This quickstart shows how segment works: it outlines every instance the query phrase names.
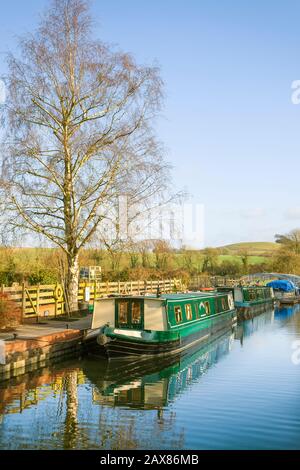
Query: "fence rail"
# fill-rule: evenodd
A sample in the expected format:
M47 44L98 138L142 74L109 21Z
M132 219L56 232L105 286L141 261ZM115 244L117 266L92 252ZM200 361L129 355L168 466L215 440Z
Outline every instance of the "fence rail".
M241 280L225 276L196 276L191 279L191 280L189 284L189 288L191 289L206 288L211 287L222 286L231 287L240 284Z
M19 286L7 287L3 284L0 291L4 294L8 294L10 299L14 300L22 310L22 314L24 318L36 317L57 316L62 314L66 311L63 286L60 284L29 286L23 284ZM114 294L142 295L156 292L159 286L162 293L169 293L178 290L182 290L182 284L180 279L158 280L115 282L79 282L78 301L86 300L88 294L90 304L96 300Z

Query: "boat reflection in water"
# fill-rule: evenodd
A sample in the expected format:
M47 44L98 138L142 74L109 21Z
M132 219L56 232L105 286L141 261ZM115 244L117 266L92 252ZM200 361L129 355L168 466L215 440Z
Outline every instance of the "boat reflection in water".
M289 306L282 308L277 307L251 319L243 321L244 322L238 324L235 331L235 339L240 341L242 346L245 338L250 336L255 333L264 328L270 326L275 322L279 322L285 324L292 319L299 322L298 316L297 315L300 311L300 304L292 306Z
M78 410L77 386L90 382L92 387L92 396L94 404L117 405L148 409L159 409L166 405L217 362L230 351L231 345L234 339L234 330L230 329L201 347L191 349L188 353L180 353L157 360L138 357L134 360L108 362L106 359L89 357L85 360L60 364L18 377L8 383L0 383L0 424L5 414L16 414L21 413L26 409L37 406L39 402L49 399L54 394L60 396L59 403L64 395L66 399L67 421L74 422L67 418L74 414L73 409Z
M275 309L275 319L278 320L286 320L293 316L300 311L300 304L297 304L297 305L282 307L284 308L279 308L279 307Z
M182 353L175 356L162 359L158 361L138 358L134 361L130 360L120 362L114 361L106 363L107 368L103 376L103 370L99 369L98 361L92 369L90 361L88 369L84 373L93 385L93 401L98 404L109 406L117 406L142 409L160 409L166 406L194 382L198 380L206 371L230 351L234 338L234 331L231 329L200 348L190 350L189 353Z
M274 309L270 309L270 310L252 318L253 319L245 320L243 322L238 324L235 333L235 339L240 341L241 345L242 345L245 338L250 336L261 329L265 327L274 323Z

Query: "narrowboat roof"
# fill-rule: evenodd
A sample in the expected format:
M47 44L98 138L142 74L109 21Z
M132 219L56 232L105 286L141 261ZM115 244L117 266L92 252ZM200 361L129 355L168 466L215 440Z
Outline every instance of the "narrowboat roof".
M185 293L163 294L162 294L160 298L164 298L163 299L168 301L177 300L186 300L194 298L212 297L225 295L224 294L215 292L209 292L204 292Z
M135 299L154 300L163 301L161 300L170 301L181 301L195 299L201 299L203 298L224 296L224 293L218 292L195 292L191 293L182 293L162 294L158 297L155 295L115 295L110 298L117 299Z

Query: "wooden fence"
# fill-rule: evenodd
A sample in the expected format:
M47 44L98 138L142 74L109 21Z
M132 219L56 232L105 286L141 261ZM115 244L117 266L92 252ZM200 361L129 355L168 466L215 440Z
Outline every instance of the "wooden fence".
M30 286L23 284L19 286L7 287L2 284L1 292L6 294L19 305L22 310L22 314L24 318L37 317L57 316L65 313L65 297L63 288L61 284ZM78 301L84 301L88 295L90 304L97 299L113 294L143 295L148 293L156 293L158 286L163 294L182 290L181 280L175 279L169 280L151 281L104 282L80 282L78 296Z
M230 277L224 276L194 276L190 281L188 287L191 289L207 288L208 287L222 286L231 287L237 285L241 282L240 279L234 279Z

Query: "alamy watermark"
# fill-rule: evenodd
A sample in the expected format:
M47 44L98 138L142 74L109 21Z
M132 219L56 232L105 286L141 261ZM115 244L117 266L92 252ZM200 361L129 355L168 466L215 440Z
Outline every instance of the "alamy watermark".
M130 205L127 195L120 195L114 210L110 207L101 228L105 233L107 238L113 240L117 237L122 241L131 240L137 241L158 239L168 241L176 246L183 244L190 247L201 248L204 246L204 205L200 203L196 203L168 204L152 208L146 208L139 204Z
M291 347L294 351L292 354L291 359L293 364L296 365L300 365L300 340L297 340L293 342Z

